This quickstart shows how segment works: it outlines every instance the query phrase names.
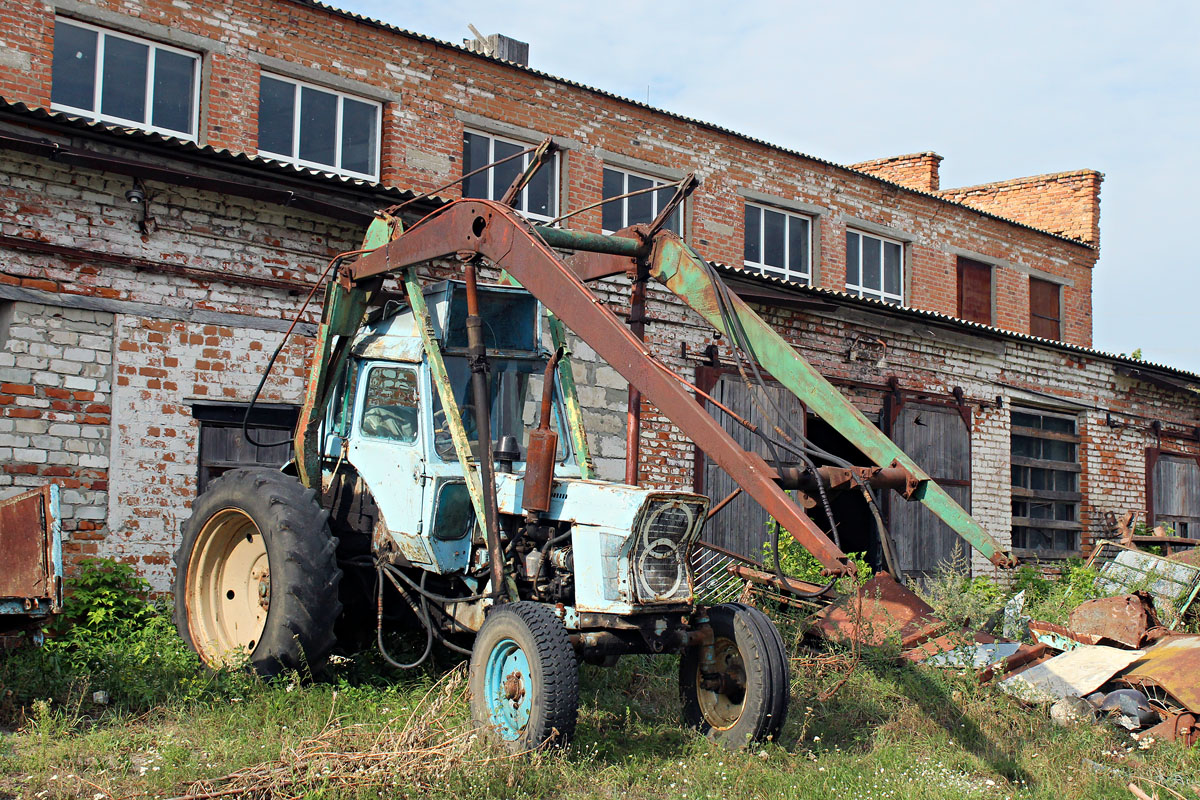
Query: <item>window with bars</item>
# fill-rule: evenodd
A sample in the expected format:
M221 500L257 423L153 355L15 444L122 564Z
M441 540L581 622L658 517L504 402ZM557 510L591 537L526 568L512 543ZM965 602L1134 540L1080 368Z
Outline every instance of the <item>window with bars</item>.
M605 233L611 233L631 225L652 222L676 193L675 184L668 184L662 180L606 166L603 171L602 197L606 199L619 197L630 192L658 187L664 187L656 191L648 192L606 203L602 207L602 226ZM665 229L683 236L682 203L668 218Z
M529 218L541 221L549 221L558 215L559 153L555 152L538 171L522 191L517 200L516 209ZM513 141L489 134L465 131L463 136L462 173L467 174L486 165L491 164L530 148L532 144ZM514 181L528 166L532 153L526 153L466 179L462 184L463 196L496 200L500 200Z
M1082 496L1079 490L1080 460L1077 418L1071 415L1033 409L1013 409L1011 415L1011 446L1013 547L1042 551L1077 551L1082 527L1079 518L1079 507Z
M195 404L192 409L193 418L199 422L199 440L197 494L202 493L211 481L228 470L243 467L263 466L278 470L292 457L291 433L298 419L298 408L288 405L258 404L252 409L248 427L250 438L262 445L254 444L243 435L242 422L247 407L239 404L205 404Z
M745 208L744 266L760 273L779 277L806 285L811 283L811 237L812 221L809 217L747 202Z
M128 126L189 140L196 139L199 96L199 55L137 37L62 18L55 18L51 97L52 109L99 121Z
M1056 283L1036 278L1031 278L1029 287L1030 295L1030 335L1056 340L1061 340L1061 287Z
M904 265L904 244L898 241L858 231L848 230L846 234L846 288L848 292L857 296L877 299L889 303L903 305Z
M264 74L260 78L258 121L258 150L260 155L304 167L370 180L378 180L381 104L280 76Z
M1200 539L1200 456L1165 453L1152 447L1147 453L1147 474L1150 482L1147 488L1148 505L1152 514L1150 524L1170 528L1173 536Z

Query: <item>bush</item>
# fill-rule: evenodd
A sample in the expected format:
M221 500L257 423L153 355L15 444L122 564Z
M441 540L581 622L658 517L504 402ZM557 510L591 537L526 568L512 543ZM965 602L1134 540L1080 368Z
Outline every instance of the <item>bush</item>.
M79 626L95 632L118 629L127 625L143 621L152 615L152 609L146 599L149 587L131 565L107 559L94 558L81 561L78 572L67 581L67 591L62 614L51 627L51 634L60 634Z
M767 540L763 548L763 561L768 571L774 571L774 561L772 543L774 536L779 535L779 560L782 571L789 577L810 583L825 584L829 580L822 573L823 566L821 562L781 527L775 519L769 518L767 524ZM872 569L865 559L865 553L849 553L848 556L856 568L856 577L859 584L868 580L874 575ZM853 581L844 578L836 587L839 592L850 592Z
M63 616L56 621L42 648L26 647L0 657L0 687L4 716L21 718L39 703L61 708L96 708L90 702L95 691L108 694L107 706L118 711L140 712L166 700L194 700L220 693L225 686L241 687L249 677L239 672L209 673L177 634L167 605L148 602L144 597L148 586L128 565L98 558L84 563L77 575L67 581L69 593ZM45 707L34 716L45 717Z

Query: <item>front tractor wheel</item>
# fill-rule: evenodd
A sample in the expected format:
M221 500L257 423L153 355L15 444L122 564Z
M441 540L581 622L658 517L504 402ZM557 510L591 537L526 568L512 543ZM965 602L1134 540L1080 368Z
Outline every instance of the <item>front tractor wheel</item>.
M544 605L528 602L517 602L498 607L490 612L476 638L471 655L469 683L472 715L476 725L490 732L513 752L563 746L569 742L575 730L578 706L578 669L574 652L562 622Z
M782 639L771 620L760 610L743 604L731 603L710 608L707 615L713 631L713 644L686 648L680 659L680 691L685 723L714 740L733 748L778 736L785 720L790 692L788 664Z
M336 543L313 491L305 489L295 478L270 469L235 469L217 478L193 504L192 516L183 524L181 545L175 555L174 616L179 633L208 666L216 668L246 659L259 675L272 675L286 669L316 669L323 665L334 643L333 626L341 610L337 587L342 574L335 559Z

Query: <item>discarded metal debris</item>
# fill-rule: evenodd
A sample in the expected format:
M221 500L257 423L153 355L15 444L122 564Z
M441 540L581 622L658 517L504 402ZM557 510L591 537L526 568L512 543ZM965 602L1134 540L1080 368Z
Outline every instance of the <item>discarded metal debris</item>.
M1121 676L1121 682L1143 690L1151 697L1176 710L1200 714L1200 636L1181 635L1167 637L1145 651L1143 655L1131 663Z
M1140 647L1154 631L1160 627L1155 611L1153 598L1145 591L1132 594L1086 601L1070 612L1068 628L1077 635L1090 635L1099 637L1101 644L1107 640L1132 649Z
M813 618L814 631L826 638L836 640L855 640L863 644L878 646L890 640L898 640L902 649L908 649L946 629L946 623L935 616L933 608L899 583L888 572L880 572L860 587L857 593L841 597Z
M1173 630L1178 627L1200 590L1200 567L1164 558L1106 541L1099 544L1086 564L1098 572L1096 587L1109 594L1119 594L1143 589L1153 596L1158 617L1166 628Z
M1127 650L1097 645L1070 650L1020 673L1006 678L998 684L1003 691L1026 702L1051 702L1069 696L1084 697L1094 692L1143 655L1143 651Z
M1089 702L1098 703L1099 712L1130 731L1158 723L1161 717L1151 706L1149 699L1144 693L1135 689L1120 689L1098 697L1089 697Z

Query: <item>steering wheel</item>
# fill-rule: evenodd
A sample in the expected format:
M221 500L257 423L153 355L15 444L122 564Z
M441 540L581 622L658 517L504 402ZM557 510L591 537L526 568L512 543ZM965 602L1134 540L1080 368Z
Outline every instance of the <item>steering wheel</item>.
M433 426L435 450L440 453L455 453L451 431L444 406L434 409L433 416ZM468 435L468 439L471 440L474 427L474 404L466 404L461 407L461 416ZM467 425L468 420L473 424Z

